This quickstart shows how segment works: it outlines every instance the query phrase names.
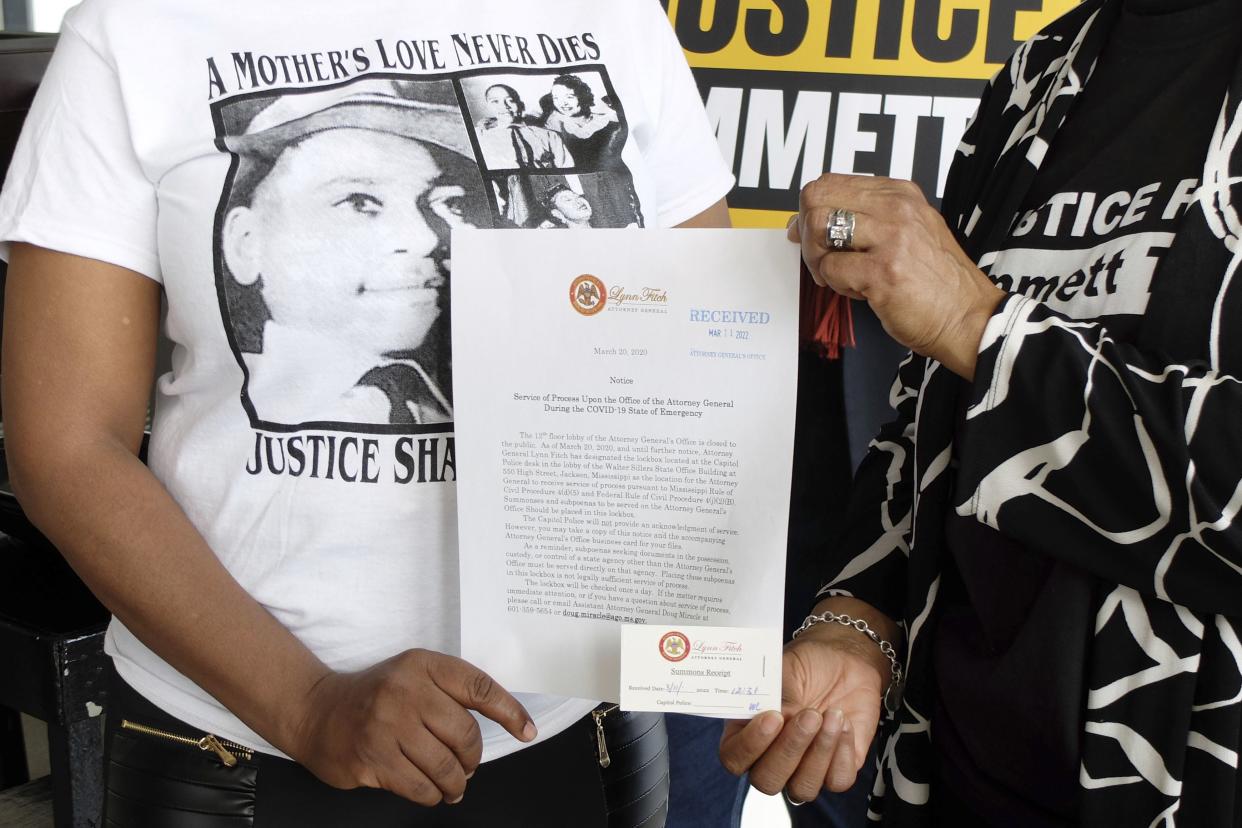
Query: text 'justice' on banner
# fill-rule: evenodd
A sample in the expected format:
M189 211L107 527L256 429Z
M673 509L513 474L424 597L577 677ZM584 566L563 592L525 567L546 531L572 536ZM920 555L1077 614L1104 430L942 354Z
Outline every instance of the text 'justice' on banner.
M736 225L779 226L796 206L799 187L826 171L907 177L919 183L931 200L941 196L949 163L986 82L1022 41L1077 4L1074 0L745 0L662 0L696 77L724 156L731 164L739 183L729 198Z

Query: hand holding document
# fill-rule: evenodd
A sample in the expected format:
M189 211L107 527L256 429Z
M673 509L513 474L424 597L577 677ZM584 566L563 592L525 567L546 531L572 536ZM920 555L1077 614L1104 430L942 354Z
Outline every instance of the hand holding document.
M462 599L462 654L510 689L617 701L621 696L621 624L668 626L695 641L711 643L694 626L760 628L720 632L720 642L747 640L748 659L776 680L775 697L766 702L751 692L736 716L779 707L779 660L797 360L798 252L779 231L690 230L522 232L455 229L452 313ZM716 678L724 689L757 687L747 676L701 676L704 700ZM643 671L624 684L652 688Z

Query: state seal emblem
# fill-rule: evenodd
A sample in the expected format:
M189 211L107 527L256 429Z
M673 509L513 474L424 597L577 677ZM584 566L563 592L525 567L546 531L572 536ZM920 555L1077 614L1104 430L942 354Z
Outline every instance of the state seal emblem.
M588 274L582 274L572 282L569 293L570 302L574 309L580 313L587 316L593 315L599 312L606 306L606 289L604 283L594 275Z
M688 638L682 633L675 631L671 631L662 636L659 643L660 653L663 658L672 662L683 661L690 653L690 643Z

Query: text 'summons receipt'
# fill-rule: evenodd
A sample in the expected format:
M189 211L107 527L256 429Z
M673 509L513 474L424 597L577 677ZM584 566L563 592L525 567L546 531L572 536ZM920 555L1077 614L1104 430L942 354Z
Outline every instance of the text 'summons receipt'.
M710 627L781 628L796 385L799 251L779 230L454 230L451 312L463 657L487 671L509 690L615 701L621 696L621 625L677 628Z

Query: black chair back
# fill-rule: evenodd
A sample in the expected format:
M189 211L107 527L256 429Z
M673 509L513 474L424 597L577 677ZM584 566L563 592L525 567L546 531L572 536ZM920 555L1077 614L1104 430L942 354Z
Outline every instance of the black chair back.
M0 182L5 178L22 127L39 83L47 66L57 39L56 35L0 34ZM4 279L7 269L7 263L0 260L0 309L3 305ZM2 332L2 315L0 315L0 332Z
M16 142L38 85L46 68L57 39L56 35L0 35L0 180L8 168Z

